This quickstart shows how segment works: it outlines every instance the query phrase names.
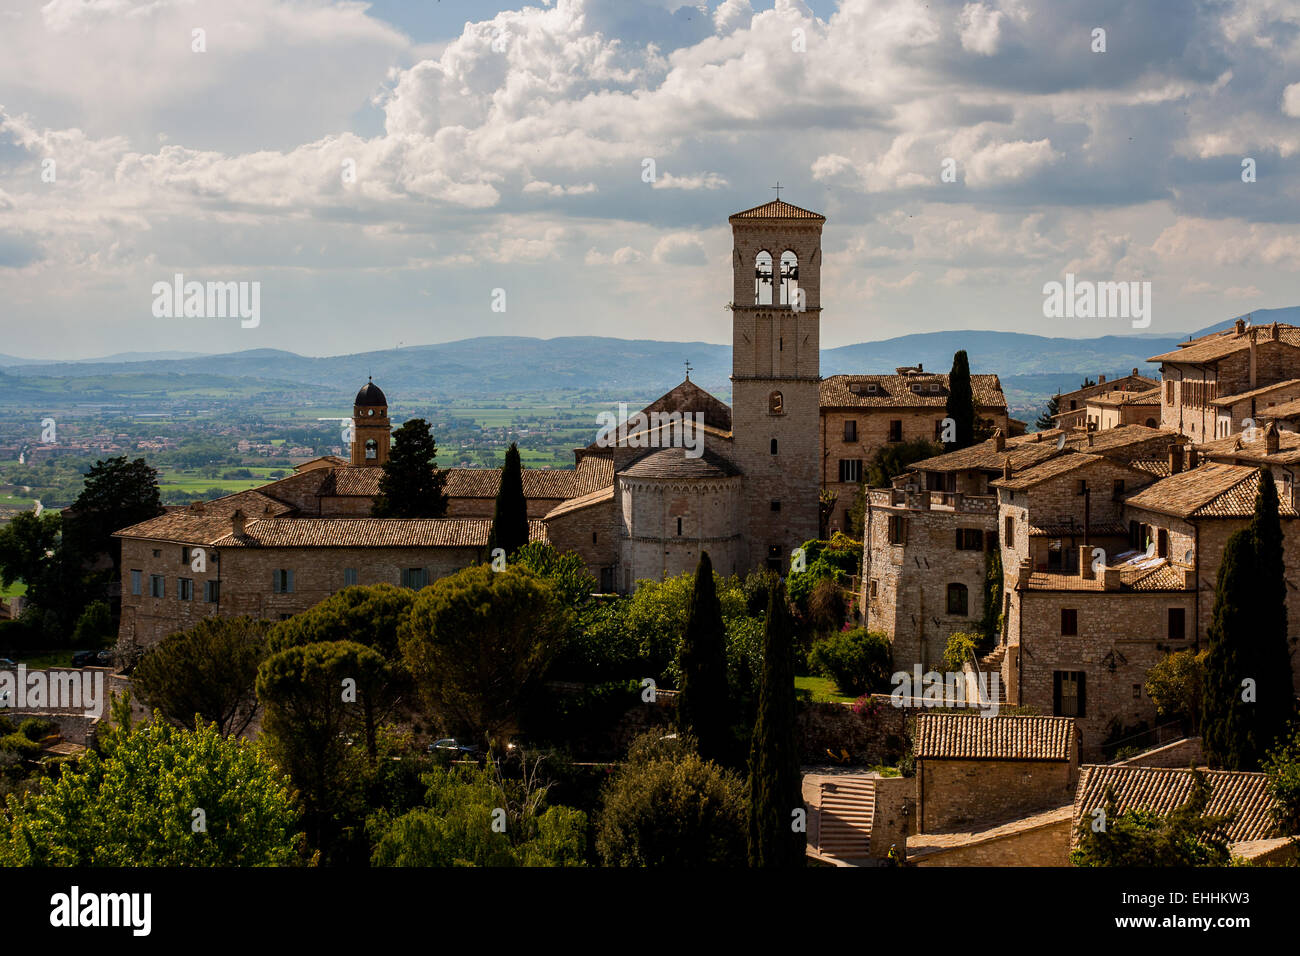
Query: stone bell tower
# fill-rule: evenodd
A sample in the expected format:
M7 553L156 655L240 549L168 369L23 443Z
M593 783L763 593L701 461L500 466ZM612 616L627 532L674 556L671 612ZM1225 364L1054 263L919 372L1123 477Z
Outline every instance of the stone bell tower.
M353 433L350 464L354 466L381 466L388 460L391 437L391 425L387 412L387 401L385 395L371 380L358 392L354 402Z
M819 348L821 234L826 217L779 200L731 215L734 251L732 412L733 456L744 475L745 538L748 543L748 566L787 571L792 549L819 535L820 391Z

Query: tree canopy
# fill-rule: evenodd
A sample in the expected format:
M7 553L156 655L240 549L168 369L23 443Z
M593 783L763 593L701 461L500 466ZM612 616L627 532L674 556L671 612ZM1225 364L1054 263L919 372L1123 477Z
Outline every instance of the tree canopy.
M376 517L417 518L440 518L446 514L448 499L445 489L445 473L436 467L437 446L432 435L430 423L421 418L414 418L407 421L394 432L388 460L383 464L378 491L372 506L372 515Z

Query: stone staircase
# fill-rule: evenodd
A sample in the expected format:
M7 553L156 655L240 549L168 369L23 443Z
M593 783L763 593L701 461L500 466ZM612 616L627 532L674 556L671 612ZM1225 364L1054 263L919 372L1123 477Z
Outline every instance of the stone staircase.
M1001 676L1002 665L1006 654L1006 645L1000 645L992 651L979 658L978 665L979 672L984 675L991 675L995 673L999 675L996 692L990 694L998 705L1007 704L1007 687ZM991 681L991 677L985 679Z
M868 858L875 807L875 792L873 780L863 777L846 777L823 783L821 791L819 849L822 854L846 861L864 860Z

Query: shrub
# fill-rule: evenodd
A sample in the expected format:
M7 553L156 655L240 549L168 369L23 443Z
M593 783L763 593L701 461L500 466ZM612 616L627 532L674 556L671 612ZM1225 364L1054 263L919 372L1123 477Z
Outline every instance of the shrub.
M653 732L634 741L627 760L618 769L607 787L595 844L606 866L668 866L672 867L745 866L746 856L746 818L743 780L735 774L697 756L690 738L679 737L662 740Z
M1147 672L1145 687L1155 706L1158 714L1162 719L1187 721L1194 731L1199 721L1199 717L1207 651L1186 650L1167 655Z
M960 672L965 664L976 649L978 638L963 632L955 632L949 636L944 653L944 662L946 670L950 672Z
M858 696L871 690L879 690L888 686L892 662L892 652L888 639L883 634L858 628L823 638L815 643L809 655L809 664L815 673L831 678L841 694Z

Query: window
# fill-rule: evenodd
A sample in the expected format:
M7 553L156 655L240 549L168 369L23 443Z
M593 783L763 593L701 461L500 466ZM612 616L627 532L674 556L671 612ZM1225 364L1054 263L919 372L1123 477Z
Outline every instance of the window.
M773 263L771 254L766 251L760 251L757 255L755 261L755 282L754 305L772 305L773 289Z
M780 260L780 288L779 299L781 305L795 305L798 297L798 264L797 257L793 251L788 250L782 253Z
M770 454L774 455L778 455L778 439L773 437L770 441Z
M165 580L162 575L150 575L150 596L154 598L160 598L164 597Z
M951 583L947 587L947 614L952 615L966 616L968 612L968 589L965 584Z
M862 459L841 459L839 462L839 480L842 482L849 482L856 483L860 481L862 476Z
M188 578L178 578L178 599L185 601L189 601L193 599L193 580Z
M377 443L375 439L370 439L365 442L364 448L366 460L377 460Z
M204 587L204 599L206 603L218 603L220 594L220 582L216 581L206 581Z
M1004 534L1005 542L1007 547L1014 547L1014 531L1015 525L1013 516L1008 515L1005 519L1004 524Z
M782 551L781 545L777 544L773 544L768 547L766 563L768 569L779 573L783 570Z
M294 574L293 570L279 569L273 571L273 593L279 594L288 593L293 593L294 589Z
M181 563L185 565L189 565L191 561L191 549L188 545L181 548Z
M934 425L934 435L933 440L937 443L943 442L944 426L944 419L936 419Z
M1078 628L1077 609L1061 609L1061 636L1076 636L1078 633Z
M424 587L428 584L428 577L426 568L404 568L401 573L401 586L404 587L418 590Z
M889 442L900 442L903 440L902 431L902 420L890 420L889 424L888 439Z
M956 549L980 551L984 549L984 535L981 529L958 528L956 532Z
M1169 539L1167 529L1159 529L1157 539L1157 555L1160 557L1168 557L1169 549Z
M769 415L780 415L784 414L783 396L779 390L769 394Z
M905 517L900 515L896 515L888 517L888 539L890 544L896 545L905 543L906 534Z
M683 526L683 520L681 517L677 517L676 522L677 523L676 532L679 537L682 534Z
M356 568L345 568L343 571L343 582L345 587L358 585L358 573Z
M1055 716L1082 718L1086 716L1085 686L1085 672L1056 671L1054 675L1053 710Z
M594 531L592 533L592 544L596 544L598 539L598 532Z
M142 570L131 569L130 574L130 582L131 594L138 596L142 593Z
M773 512L781 512L781 503L779 499L777 500L772 500L770 503L770 510Z
M1185 608L1168 608L1168 638L1172 641L1181 641L1185 639Z
M844 423L844 442L857 442L857 420L846 420Z
M1077 494L1081 496L1083 495L1087 495L1089 491L1088 483L1086 479L1079 479L1077 482Z
M161 553L161 549L152 549L152 557L156 558L160 557Z
M1113 489L1112 496L1113 500L1119 500L1125 492L1125 479L1115 479L1113 482Z
M878 595L878 580L872 579L869 583L869 588L870 600L875 601Z

